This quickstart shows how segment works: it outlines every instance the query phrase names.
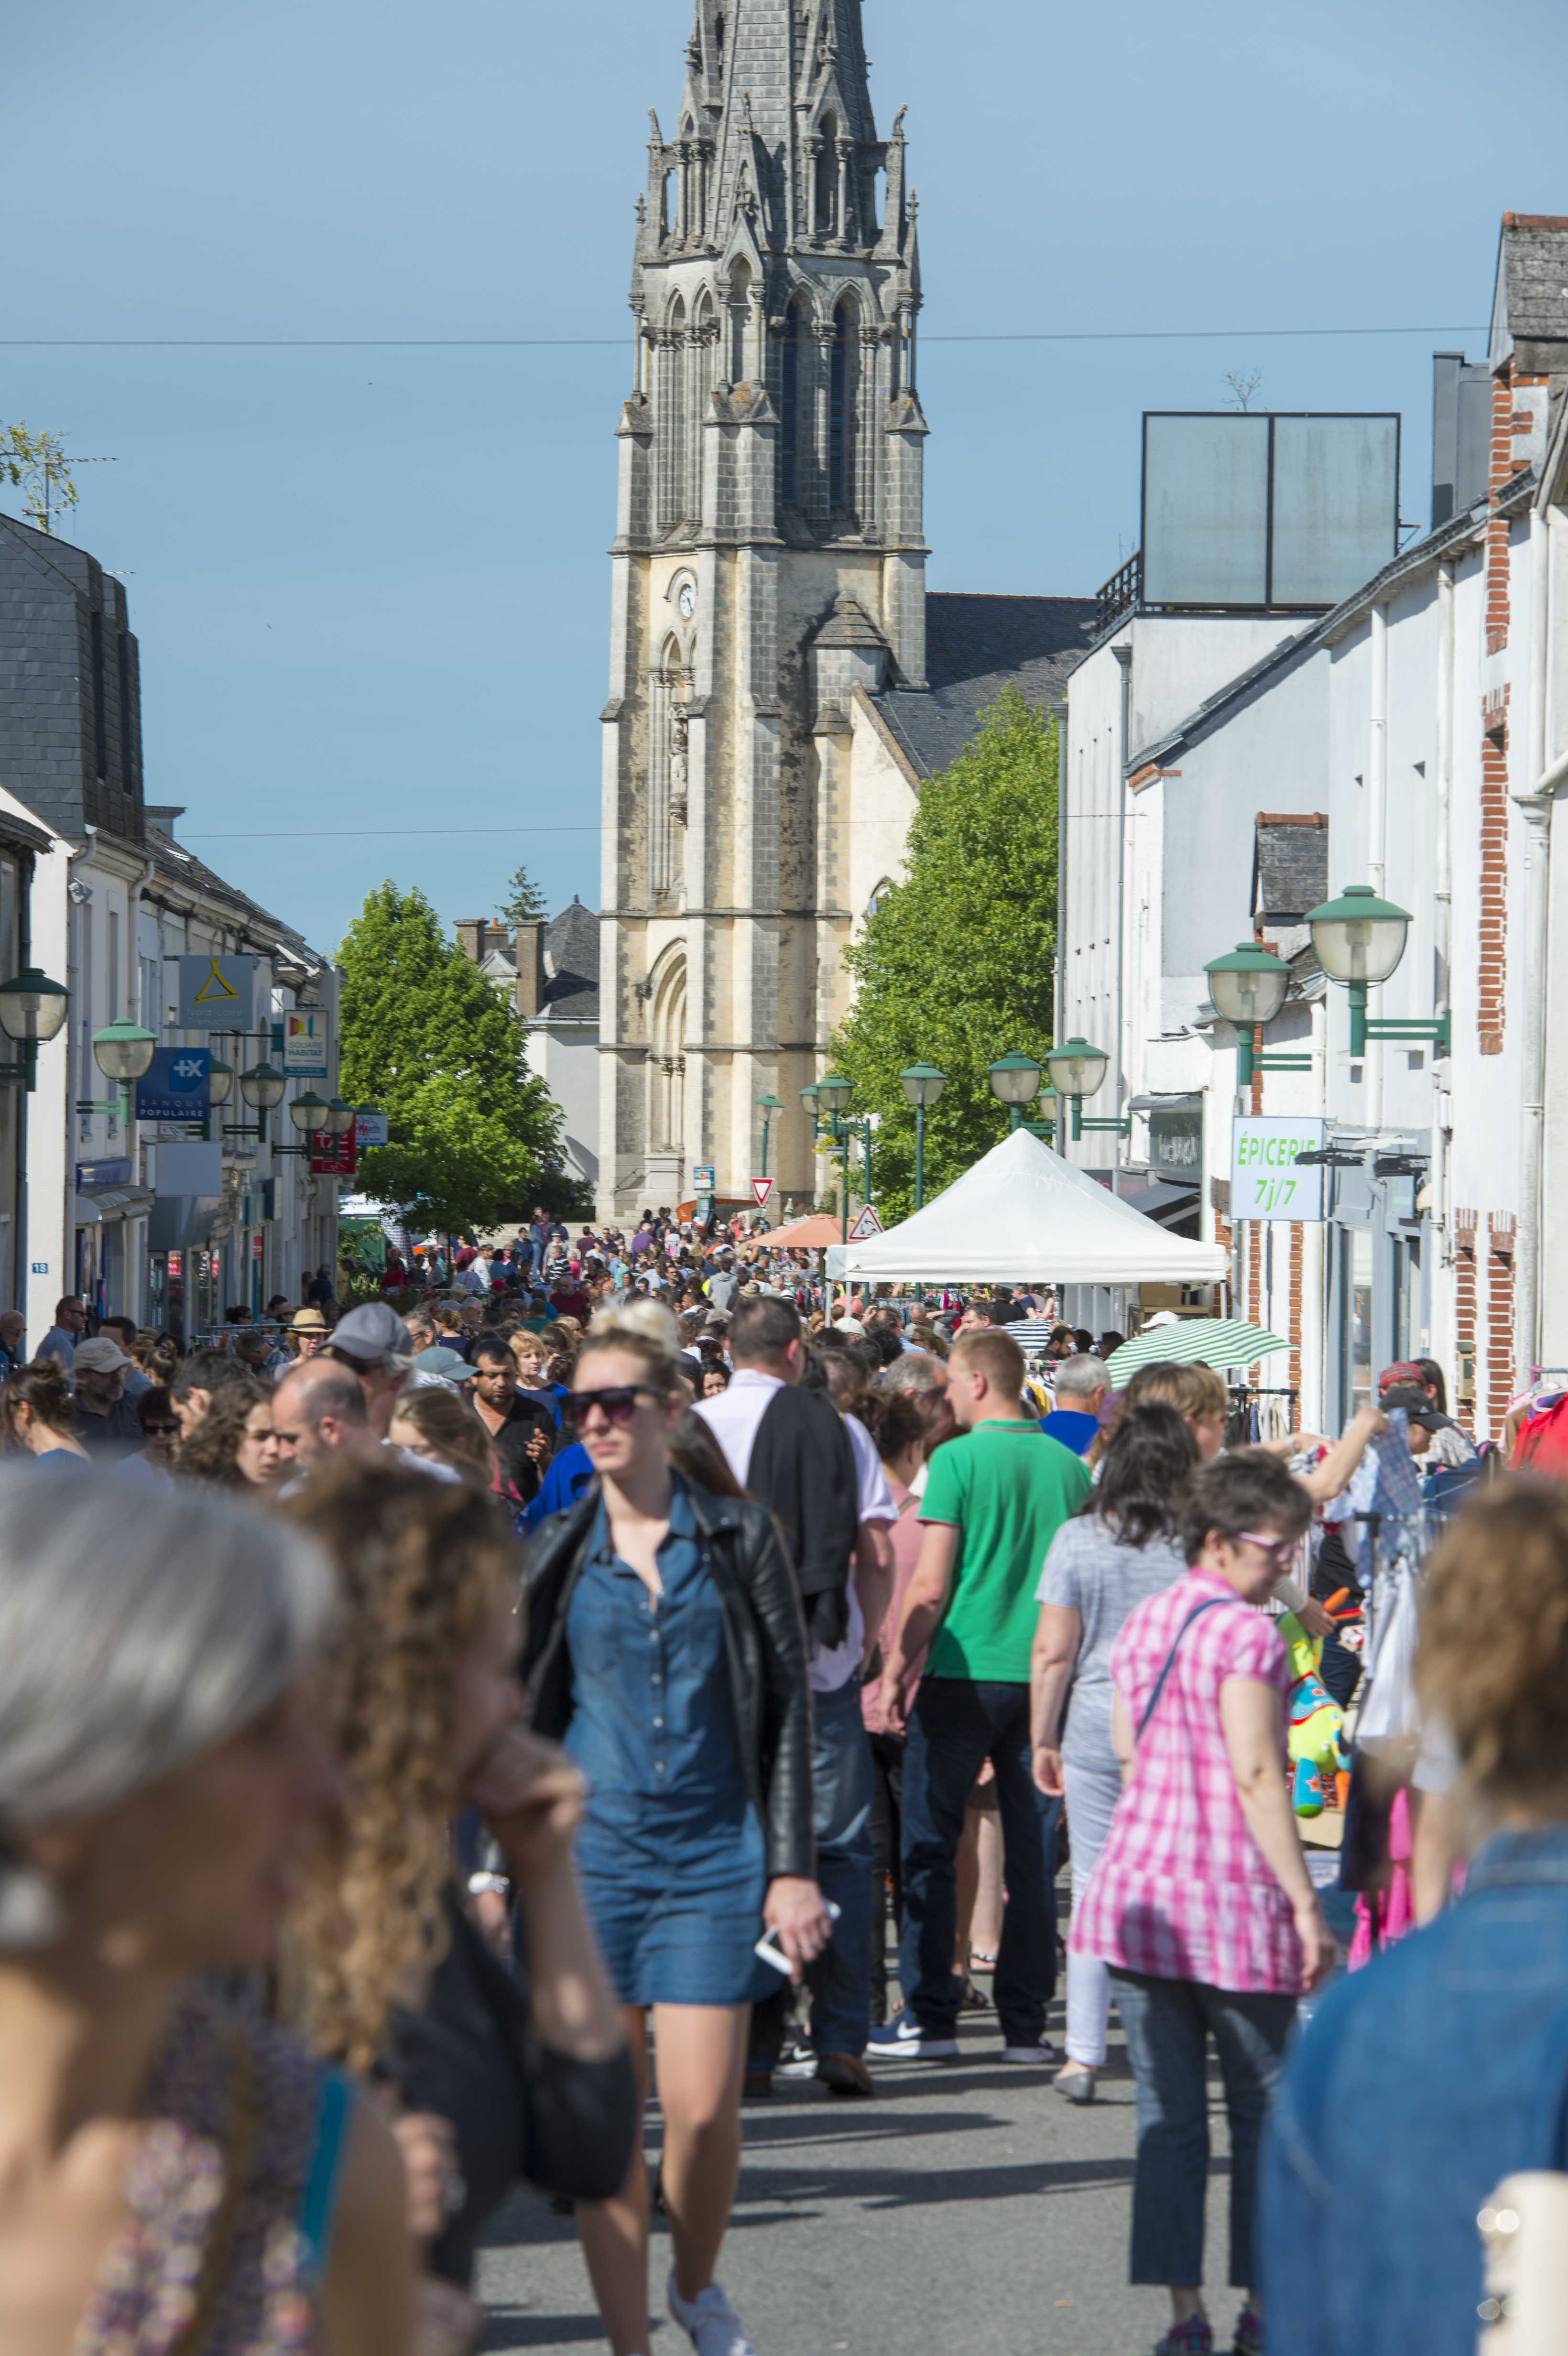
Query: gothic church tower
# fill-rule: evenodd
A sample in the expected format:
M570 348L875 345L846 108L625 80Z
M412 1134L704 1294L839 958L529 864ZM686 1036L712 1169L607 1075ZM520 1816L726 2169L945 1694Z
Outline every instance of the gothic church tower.
M840 953L855 919L851 852L856 838L855 711L886 687L924 688L923 417L915 389L915 322L921 301L914 199L907 195L901 112L885 141L875 134L858 0L698 0L673 140L654 122L633 270L635 383L621 412L610 691L603 719L600 1215L621 1217L692 1195L694 1168L712 1163L720 1194L743 1194L762 1166L762 1096L781 1098L769 1164L784 1195L810 1198L819 1181L797 1090L820 1075L828 1033L848 1002Z

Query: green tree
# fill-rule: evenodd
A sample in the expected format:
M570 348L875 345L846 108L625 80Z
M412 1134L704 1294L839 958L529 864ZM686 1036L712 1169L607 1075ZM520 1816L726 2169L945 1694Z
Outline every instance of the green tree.
M76 507L79 494L71 474L72 464L82 463L67 459L59 437L46 431L32 434L20 420L15 426L0 426L0 482L24 490L24 511L30 524L46 533L53 531L53 516Z
M561 1116L541 1081L523 1072L524 1031L515 1011L444 933L434 908L417 887L405 893L388 881L369 894L341 947L342 1086L347 1096L384 1108L389 1117L389 1145L367 1151L360 1168L366 1191L408 1209L413 1223L443 1232L494 1226L526 1213L559 1180Z
M511 926L546 919L549 912L542 890L531 878L525 865L520 865L509 880L508 895L496 908L500 920Z
M1056 905L1057 741L1055 728L1011 686L981 716L980 734L946 770L924 783L910 835L904 880L891 888L844 958L858 986L853 1010L831 1043L833 1058L856 1087L852 1109L880 1114L873 1151L873 1183L879 1206L889 1224L912 1211L915 1119L900 1085L900 1071L924 1060L947 1075L944 1094L926 1116L924 1177L927 1202L1008 1133L1008 1113L990 1091L987 1067L1003 1054L1019 1049L1041 1062L1052 1041Z

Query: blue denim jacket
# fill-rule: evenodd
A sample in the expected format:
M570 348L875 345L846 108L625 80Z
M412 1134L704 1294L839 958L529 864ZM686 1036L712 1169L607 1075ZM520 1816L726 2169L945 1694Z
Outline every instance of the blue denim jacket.
M1500 2179L1516 2170L1568 2166L1568 1826L1494 1837L1472 1865L1464 1898L1437 1921L1329 1991L1296 2051L1281 2086L1263 2157L1260 2227L1271 2356L1475 2356L1484 2272L1476 2215Z

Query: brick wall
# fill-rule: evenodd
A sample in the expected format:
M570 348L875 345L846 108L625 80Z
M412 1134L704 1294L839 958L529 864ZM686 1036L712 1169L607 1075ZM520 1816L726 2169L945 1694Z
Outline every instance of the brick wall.
M1508 1408L1515 1390L1513 1358L1515 1266L1514 1258L1514 1214L1498 1212L1488 1216L1487 1352L1487 1406L1491 1438L1501 1439Z
M1476 1419L1473 1403L1463 1400L1463 1360L1468 1355L1473 1366L1477 1342L1477 1281L1476 1246L1478 1215L1475 1210L1455 1209L1456 1278L1456 1392L1452 1409L1465 1429L1474 1437Z

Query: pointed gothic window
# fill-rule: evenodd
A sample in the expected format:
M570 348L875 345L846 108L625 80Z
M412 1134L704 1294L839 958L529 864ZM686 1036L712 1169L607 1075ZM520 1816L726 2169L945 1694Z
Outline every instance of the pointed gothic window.
M786 315L786 330L781 355L780 417L781 421L781 501L793 506L797 499L797 480L799 356L804 317L800 304L792 304Z
M846 396L849 309L848 302L841 303L835 314L829 356L828 445L829 507L841 509L846 504Z
M725 19L723 14L720 12L716 16L714 22L715 47L717 59L721 62L723 55L725 34Z
M669 529L684 520L686 512L686 470L687 441L684 396L686 316L684 301L677 294L668 315L666 334L659 348L659 396L656 426L659 441L659 521L661 529Z
M730 381L736 385L747 378L747 329L749 316L752 271L749 262L741 256L733 265L730 287L731 329Z

